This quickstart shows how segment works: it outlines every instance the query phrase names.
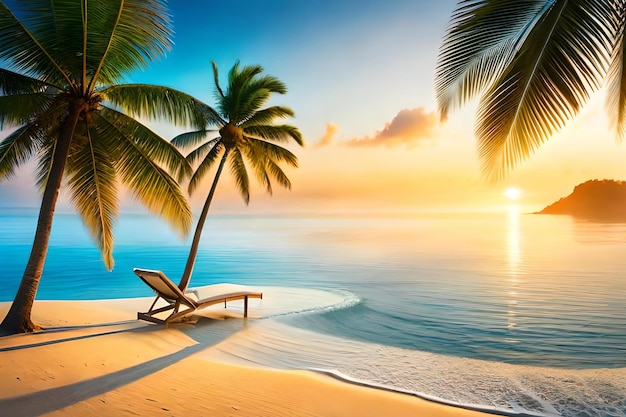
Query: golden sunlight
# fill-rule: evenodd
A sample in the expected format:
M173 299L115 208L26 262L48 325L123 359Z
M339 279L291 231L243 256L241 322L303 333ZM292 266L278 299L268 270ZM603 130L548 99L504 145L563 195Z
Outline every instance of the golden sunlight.
M522 193L522 191L518 188L513 187L509 187L504 191L504 195L510 200L517 200L521 197Z

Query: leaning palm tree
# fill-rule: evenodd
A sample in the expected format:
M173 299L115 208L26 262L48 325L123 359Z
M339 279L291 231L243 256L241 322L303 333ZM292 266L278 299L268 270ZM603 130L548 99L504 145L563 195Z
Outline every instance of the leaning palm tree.
M219 163L209 192L198 221L185 268L178 287L185 291L191 278L203 227L224 165L228 162L237 187L245 203L249 204L249 180L247 163L255 176L266 188L267 192L272 193L271 178L284 188L291 188L291 182L278 164L282 162L297 168L297 158L293 153L273 142L287 142L293 139L298 145L303 145L302 135L297 128L289 125L274 124L274 120L294 116L293 110L282 106L272 106L262 109L265 104L273 93L285 94L287 90L286 85L273 76L261 75L264 69L260 66L247 66L240 68L238 61L228 73L228 85L225 92L220 86L217 65L212 61L217 109L204 105L205 122L209 126L217 126L218 130L199 130L181 134L173 139L172 143L183 148L200 145L187 155L187 159L192 165L199 164L191 177L188 188L189 193L192 194L219 158Z
M480 95L475 132L484 173L493 179L497 179L530 155L544 142L577 114L592 94L606 83L608 87L607 111L620 139L626 134L626 74L624 66L624 34L626 23L626 2L605 0L464 0L458 2L441 46L435 76L435 87L441 118L445 120L450 110Z
M156 117L170 122L201 126L204 122L192 97L168 88L145 85L119 84L126 72L146 67L149 62L165 53L170 47L172 31L164 0L31 0L14 2L14 12L0 2L0 128L13 128L11 132L0 144L0 179L12 176L29 159L37 160L36 179L43 193L33 244L21 283L11 307L0 328L4 332L27 332L37 329L30 316L45 261L57 198L62 182L66 184L73 204L100 248L105 266L110 270L113 265L113 224L118 212L118 190L120 183L153 212L162 216L184 235L189 230L192 218L185 196L168 171L182 174L192 169L175 147L136 120L132 116Z

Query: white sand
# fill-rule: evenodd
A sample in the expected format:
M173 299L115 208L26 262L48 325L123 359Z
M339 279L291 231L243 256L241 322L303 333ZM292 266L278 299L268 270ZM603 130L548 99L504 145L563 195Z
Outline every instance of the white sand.
M67 301L37 301L33 310L33 320L49 329L38 333L0 337L0 416L34 416L39 415L62 416L235 416L351 416L478 416L487 414L441 405L411 396L343 383L332 378L307 371L283 371L242 366L216 362L207 358L206 351L211 349L211 336L217 342L232 335L221 333L210 334L212 320L241 320L242 302L234 302L226 309L214 306L203 311L198 328L209 333L208 342L199 343L185 333L186 325L165 327L136 321L136 311L146 311L152 300L148 298L83 302ZM266 315L276 297L271 290L264 289L264 300L250 300L250 321L255 320L261 309ZM4 316L10 303L0 303L0 315ZM298 304L300 300L290 299L291 303Z

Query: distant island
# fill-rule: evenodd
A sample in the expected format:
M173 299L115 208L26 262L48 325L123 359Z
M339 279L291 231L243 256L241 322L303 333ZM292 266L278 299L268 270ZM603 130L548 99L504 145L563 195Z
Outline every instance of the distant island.
M580 218L593 220L626 222L626 181L604 180L591 180L576 186L571 194L546 207L535 214L565 214Z

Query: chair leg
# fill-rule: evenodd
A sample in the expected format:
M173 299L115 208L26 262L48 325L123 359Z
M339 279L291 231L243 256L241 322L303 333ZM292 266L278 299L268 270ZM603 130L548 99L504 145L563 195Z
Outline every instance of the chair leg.
M149 312L151 312L160 297L158 294L157 296L150 307L148 311Z
M247 318L248 314L248 298L247 294L244 298L244 318Z

